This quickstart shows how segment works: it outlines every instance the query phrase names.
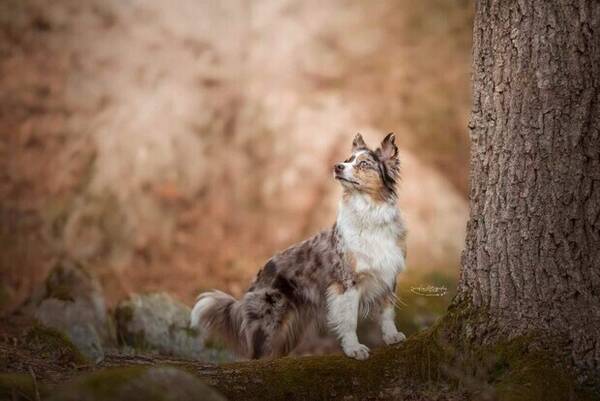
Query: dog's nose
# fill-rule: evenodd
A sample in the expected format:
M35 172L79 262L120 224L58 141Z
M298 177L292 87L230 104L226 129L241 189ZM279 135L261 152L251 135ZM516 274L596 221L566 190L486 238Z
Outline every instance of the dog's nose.
M334 166L336 172L338 172L338 173L343 171L344 169L344 165L340 163L339 163L335 165L335 168Z

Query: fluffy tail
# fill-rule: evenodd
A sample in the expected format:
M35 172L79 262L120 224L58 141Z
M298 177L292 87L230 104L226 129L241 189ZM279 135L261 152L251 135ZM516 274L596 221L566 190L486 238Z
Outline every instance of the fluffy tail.
M212 337L222 339L239 353L243 355L247 353L245 336L243 334L243 315L240 301L225 293L217 290L201 294L192 310L190 326L194 328L197 327L208 333Z

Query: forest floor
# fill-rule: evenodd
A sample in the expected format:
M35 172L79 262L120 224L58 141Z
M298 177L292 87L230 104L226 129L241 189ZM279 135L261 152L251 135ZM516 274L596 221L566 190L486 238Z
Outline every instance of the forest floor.
M518 338L490 347L470 347L467 352L459 351L443 339L454 321L458 323L462 319L455 309L438 325L409 337L401 344L373 349L367 361L357 361L338 354L314 356L290 356L278 359L246 361L216 365L187 359L144 354L128 355L108 352L99 364L89 363L66 338L25 318L14 317L0 321L0 400L122 401L185 400L262 400L308 401L329 400L360 401L376 400L453 401L477 400L482 401L506 400L585 401L598 400L598 395L580 390L567 370L553 363L548 351L532 348L530 338ZM164 382L157 387L155 381L143 382L158 375Z
M399 314L398 326L409 334L407 340L394 346L372 346L370 359L358 361L338 353L219 363L149 353L147 348L107 346L102 358L93 364L66 334L41 325L38 321L19 313L0 319L0 400L120 401L187 400L275 400L298 401L333 400L355 401L374 400L419 400L456 401L460 400L553 401L599 400L598 395L579 388L573 374L554 357L560 353L560 344L542 341L533 334L486 344L474 343L468 333L468 327L483 325L488 317L483 313L472 314L462 303L452 303L443 316L439 316L425 328L417 324L411 327L406 315ZM415 295L402 298L409 305L423 298ZM215 396L207 397L204 393L216 391ZM442 297L437 297L439 304L446 304ZM435 305L429 304L425 309L430 311Z
M53 332L40 328L33 320L22 317L14 316L0 321L0 399L19 399L35 401L39 392L41 399L55 399L56 394L65 394L71 384L85 378L94 383L94 388L84 399L106 399L90 395L100 386L111 386L113 381L121 382L128 372L134 369L157 367L171 367L193 374L231 400L330 400L334 399L353 400L389 400L393 399L412 400L460 401L469 399L466 392L435 378L439 373L429 371L424 367L423 374L430 377L426 380L415 380L414 372L406 371L407 365L400 364L391 372L380 368L388 365L390 361L413 355L419 339L410 339L403 345L376 349L368 361L355 361L340 355L289 357L273 360L245 361L221 365L210 364L186 359L147 354L127 355L109 352L101 363L95 365L86 361L65 338L55 337ZM397 377L381 381L390 373ZM403 379L403 370L407 373Z
M58 389L68 388L75 381L107 371L122 375L122 369L132 369L158 367L174 367L190 373L212 386L232 400L269 399L301 400L328 399L362 400L367 399L399 399L416 400L466 400L464 393L435 378L440 372L431 374L431 366L422 366L423 373L417 381L408 380L413 374L410 368L404 381L400 370L383 387L379 382L382 366L387 366L390 358L404 359L406 353L414 360L414 349L403 350L403 346L373 348L373 357L365 362L351 360L338 353L314 356L294 356L268 361L244 361L222 364L163 355L143 349L106 348L103 359L97 364L91 363L65 335L40 325L30 314L17 312L0 320L0 395L10 396L16 381L25 400L34 393L33 376L42 394L51 394ZM404 279L399 290L400 305L397 315L397 325L412 339L442 316L454 291L439 297L420 296L410 290L426 283L441 288L455 288L455 279L437 273ZM313 340L306 351L321 354L319 343ZM361 380L372 375L366 388ZM365 326L361 335L373 336ZM79 282L77 288L86 287Z

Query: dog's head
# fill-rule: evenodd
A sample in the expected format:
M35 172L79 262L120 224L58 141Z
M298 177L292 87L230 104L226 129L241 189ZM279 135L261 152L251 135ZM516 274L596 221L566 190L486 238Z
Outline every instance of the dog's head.
M352 145L352 153L348 159L334 166L334 177L341 183L346 193L361 192L370 195L374 200L383 201L394 198L396 194L396 183L399 177L399 171L400 163L394 134L390 133L383 140L378 148L373 151L366 144L360 134L355 135Z

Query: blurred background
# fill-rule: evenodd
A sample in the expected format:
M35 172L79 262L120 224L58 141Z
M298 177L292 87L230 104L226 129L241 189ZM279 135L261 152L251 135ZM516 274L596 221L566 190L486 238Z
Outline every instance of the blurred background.
M134 293L164 291L190 306L199 291L215 288L241 296L258 270L272 254L333 224L341 190L331 175L331 164L348 156L353 135L359 131L373 147L388 133L394 131L401 151L402 173L399 203L409 223L408 271L400 280L400 330L410 333L428 325L443 311L454 291L467 216L469 77L472 16L471 0L332 0L328 1L256 0L3 0L0 4L0 308L5 315L17 309L43 284L52 266L67 257L97 274L110 308ZM440 297L422 297L410 291L413 286L446 285L449 293Z

